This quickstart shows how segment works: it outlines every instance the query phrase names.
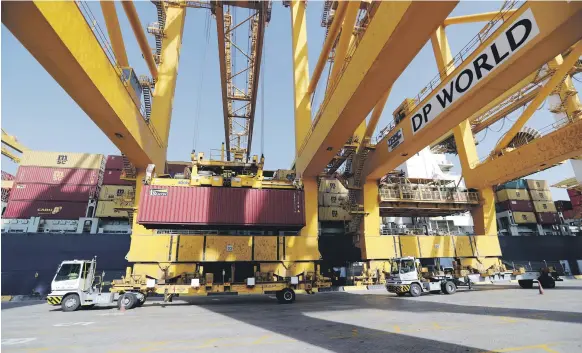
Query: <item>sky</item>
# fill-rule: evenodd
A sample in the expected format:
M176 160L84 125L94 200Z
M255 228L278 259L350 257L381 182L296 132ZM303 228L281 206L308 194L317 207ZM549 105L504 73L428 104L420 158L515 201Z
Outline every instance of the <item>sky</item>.
M89 118L3 25L1 31L1 106L2 128L30 149L39 150L117 154L121 153ZM224 139L221 92L215 20L207 9L187 9L168 150L167 160L188 160L192 149L208 153L212 149L219 149ZM291 19L290 10L277 1L273 3L271 20L266 30L265 51L261 72L264 77L264 92L258 95L252 153L265 155L267 169L288 169L294 157L293 89L291 51ZM414 97L438 72L429 40L394 85L376 132L392 121L392 112L406 97ZM307 9L307 26L310 71L315 67L324 38L324 28L320 26L323 1L309 1ZM116 2L117 10L130 64L138 75L149 74L130 26L120 4ZM485 157L522 110L491 126L488 132L477 135L479 157ZM453 55L460 51L483 27L484 23L447 26L447 33ZM461 1L450 15L455 16L498 10L502 3L491 1ZM574 175L570 163L566 162L560 166L528 176L529 178L546 180L552 184ZM136 7L143 26L157 20L155 6L149 1L136 1ZM539 129L547 126L553 122L552 114L542 107L526 125ZM98 26L106 33L99 2L86 2L97 21ZM313 116L321 102L326 77L324 73L313 101ZM15 174L18 166L2 155L2 170ZM552 188L553 200L568 199L565 190ZM454 172L461 173L457 157L449 154L449 158L455 165ZM150 46L154 47L154 36L148 35ZM264 117L264 136L261 132L261 117ZM579 92L582 84L574 81Z

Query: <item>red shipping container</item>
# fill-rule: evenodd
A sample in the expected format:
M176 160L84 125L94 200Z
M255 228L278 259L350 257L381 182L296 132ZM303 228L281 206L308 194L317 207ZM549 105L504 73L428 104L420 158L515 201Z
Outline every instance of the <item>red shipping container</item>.
M42 184L60 184L83 185L90 185L94 186L100 184L101 171L94 169L57 168L45 167L19 166L16 178L16 182L22 184L35 183Z
M97 196L97 186L61 184L62 185L40 184L18 184L18 182L13 189L10 200L26 200L51 201L88 202L88 200Z
M572 198L574 196L582 196L582 192L575 189L567 189L567 192L570 198Z
M575 196L570 196L570 199L573 207L581 206L582 204L582 195L576 195L578 196L573 195Z
M560 224L560 219L558 213L549 212L546 212L542 213L536 213L536 218L539 224L547 225L556 224Z
M51 201L14 201L10 200L7 205L3 218L21 218L40 217L46 219L77 219L86 215L88 202L73 202Z
M3 171L1 171L1 180L8 180L6 181L14 180L15 177L11 174Z
M122 156L113 155L109 155L106 160L105 169L108 170L122 170L123 168L123 161Z
M245 226L255 226L297 230L305 226L304 203L303 191L295 190L253 189L215 187L170 187L146 185L142 189L138 217L138 222L151 228L168 228L168 225L180 225Z
M105 171L103 175L103 185L133 185L133 182L125 180L120 179L122 171L120 170L105 170Z
M496 208L497 212L501 212L509 210L515 212L534 212L534 207L532 201L518 200L505 200L507 201L500 202L496 204Z

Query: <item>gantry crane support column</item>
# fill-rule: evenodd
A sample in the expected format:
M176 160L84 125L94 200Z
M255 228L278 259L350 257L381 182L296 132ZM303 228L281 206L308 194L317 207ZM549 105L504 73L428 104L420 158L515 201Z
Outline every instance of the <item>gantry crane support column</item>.
M138 15L132 0L127 1L120 1L123 7L131 26L133 31L142 53L142 55L146 61L147 65L154 80L158 78L158 73L156 65L151 48L150 48Z
M466 119L453 129L454 138L465 181L465 185L470 188L474 188L475 181L472 177L468 177L465 172L473 168L478 161L478 156L471 125L469 119ZM492 186L488 185L480 189L480 205L471 210L474 226L475 233L481 235L497 235L497 229L495 207L495 197ZM455 69L453 59L444 28L441 25L431 37L431 41L437 66L441 76L441 80L445 80L448 75Z
M398 124L395 129L378 143L375 150L365 164L364 175L367 179L378 179L401 164L407 159L456 126L498 96L500 92L507 90L582 38L582 2L526 2L504 23L500 25L490 37L485 40L448 76L448 80L443 81L416 106L409 115ZM391 140L391 152L387 147Z
M152 111L150 124L152 124L161 137L163 141L169 141L169 136L171 119L172 115L173 101L178 73L179 60L181 49L186 12L187 8L178 6L169 6L166 11L166 18L164 31L165 37L162 42L161 61L157 69L158 74L153 95ZM160 166L161 170L163 170L163 166Z
M295 136L295 146L297 152L311 124L311 111L310 96L308 91L309 83L309 77L306 17L306 2L294 0L291 5L292 49L293 60L294 96ZM302 179L305 198L305 205L306 225L301 231L299 236L288 238L289 249L286 254L286 261L316 260L320 258L318 247L318 188L316 176L303 176L298 174Z
M126 50L121 31L115 6L115 2L111 1L101 1L100 3L107 30L113 51L118 64L122 67L128 67L129 65L128 59L126 54Z
M75 2L16 1L2 3L2 22L11 32L109 138L129 159L136 167L143 168L152 163L160 166L164 166L167 142L159 138L153 128L147 124L138 107L133 100L129 92L130 87L126 87L120 79L120 70L113 66Z
M302 142L296 161L297 173L306 176L317 176L333 158L371 110L423 46L427 38L442 22L455 6L457 2L430 2L400 1L398 2L381 2L348 64L336 79L334 88L330 90L322 103L315 126L308 126L309 132Z

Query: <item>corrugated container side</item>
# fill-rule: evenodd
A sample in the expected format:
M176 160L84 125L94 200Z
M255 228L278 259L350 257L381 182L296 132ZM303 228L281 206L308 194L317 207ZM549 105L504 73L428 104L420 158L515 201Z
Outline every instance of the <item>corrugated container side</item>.
M534 207L531 201L517 200L505 200L507 201L500 202L496 204L496 211L499 212L508 211L508 210L516 212L534 212Z
M532 212L513 212L513 217L516 224L531 224L536 223L536 218L534 213Z
M548 212L555 213L558 211L557 210L554 203L550 201L533 201L536 213L546 213Z
M338 194L324 194L323 201L323 206L331 206L340 207L342 203L346 203L348 199L348 195Z
M95 216L101 218L128 218L128 211L115 210L115 202L111 201L99 201L97 205Z
M497 198L498 201L501 202L509 200L530 200L530 197L527 190L525 189L504 189L496 192Z
M560 219L558 213L551 212L548 212L544 213L537 213L536 215L538 224L542 224L547 225L554 224L558 224L560 223Z
M319 220L324 221L349 221L352 217L349 212L344 209L340 207L320 207L318 211L319 211Z
M41 167L64 168L98 169L103 169L105 163L103 154L74 153L66 152L56 152L34 151L25 151L22 155L20 166L36 166Z
M531 199L534 201L552 201L552 196L550 191L544 190L530 190Z
M106 159L105 168L107 170L122 170L123 168L123 160L122 156L114 155L108 155Z
M567 192L570 198L574 196L582 196L582 191L581 191L574 189L567 189Z
M131 185L134 184L130 181L120 179L122 171L118 170L106 170L103 174L103 185Z
M11 201L8 204L4 214L2 218L22 218L39 217L47 219L77 219L86 215L87 207L87 202L73 202L51 201Z
M15 181L18 183L23 184L33 183L52 184L88 185L100 185L103 176L100 170L94 169L82 169L60 168L25 166L19 166Z
M582 195L579 195L575 196L570 196L571 201L572 205L572 207L577 207L582 205Z
M145 185L142 189L139 207L138 218L138 223L154 225L175 224L198 225L251 226L267 226L299 229L305 225L304 204L304 198L303 191L295 190L254 189L199 187L186 187Z
M19 184L17 183L11 193L10 200L24 200L51 201L88 202L89 199L97 197L97 186L77 185L73 185L63 184L59 185L43 184Z
M99 200L113 200L118 197L125 195L133 191L133 186L111 185L102 185L99 195Z
M549 190L549 186L546 180L540 180L526 179L527 187L530 190Z
M348 191L338 180L334 179L321 179L319 187L319 192L329 193L342 194L346 194L349 192Z
M571 201L559 200L554 202L557 211L561 211L572 210L572 208L573 206Z

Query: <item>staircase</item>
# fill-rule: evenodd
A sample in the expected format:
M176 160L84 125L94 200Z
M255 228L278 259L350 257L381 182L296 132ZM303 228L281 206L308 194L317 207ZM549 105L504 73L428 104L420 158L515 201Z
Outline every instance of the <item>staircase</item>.
M147 123L150 121L152 105L152 96L153 80L146 76L142 74L139 78L139 80L142 90L144 101L145 115L144 117Z
M125 180L134 181L136 180L137 175L136 168L131 163L125 154L122 154L123 164L123 169L121 175L121 179Z
M157 64L159 65L161 61L162 41L165 36L164 31L166 18L166 14L163 2L161 1L152 1L152 2L156 7L157 11L157 15L158 21L150 24L147 29L148 33L153 34L155 38L156 48L154 54L154 58Z

